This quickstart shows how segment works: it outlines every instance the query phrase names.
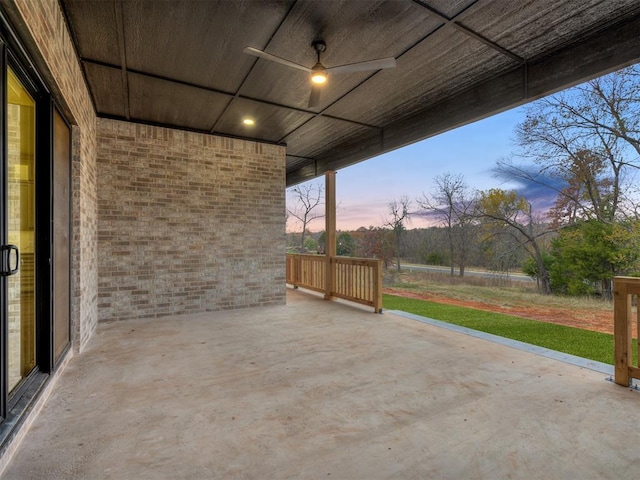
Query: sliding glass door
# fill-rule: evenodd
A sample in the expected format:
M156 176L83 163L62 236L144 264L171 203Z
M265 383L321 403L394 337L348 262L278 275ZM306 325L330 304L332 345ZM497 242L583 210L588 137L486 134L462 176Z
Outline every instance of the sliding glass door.
M8 67L6 85L6 144L7 175L4 187L7 193L6 218L8 244L11 248L5 248L7 268L7 322L8 390L10 394L33 369L36 364L35 282L34 267L36 239L35 222L35 168L36 102L12 70Z

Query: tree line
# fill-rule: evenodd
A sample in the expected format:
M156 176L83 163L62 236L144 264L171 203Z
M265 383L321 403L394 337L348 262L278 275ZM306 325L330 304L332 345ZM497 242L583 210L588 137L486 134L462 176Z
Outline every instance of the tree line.
M515 128L516 146L512 158L497 160L494 170L496 177L518 186L512 189L493 188L479 192L470 188L461 173L447 173L435 178L429 191L414 199L403 197L390 201L382 226L362 228L355 232L343 232L342 242L350 245L345 254L381 258L390 266L392 262L399 271L402 259L433 264L448 264L452 275L464 276L465 267L476 266L497 270L519 268L536 279L541 292L580 295L597 293L610 298L613 277L617 275L640 275L640 197L637 174L640 163L640 67L632 66L530 104L526 107L525 119ZM424 216L435 228L407 230L407 221L413 216Z

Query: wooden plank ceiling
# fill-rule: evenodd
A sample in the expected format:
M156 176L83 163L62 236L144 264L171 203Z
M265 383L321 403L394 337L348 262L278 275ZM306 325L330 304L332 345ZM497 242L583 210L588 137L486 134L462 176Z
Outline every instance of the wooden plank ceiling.
M61 0L98 115L102 116L283 144L287 145L287 181L289 185L362 160L517 105L640 59L640 3L636 0L301 0L209 1L187 0ZM316 108L307 107L311 85L305 72L242 53L247 45L311 68L317 59L310 43L319 37L327 43L321 62L328 67L394 56L397 68L331 76ZM249 116L257 122L251 127L244 126L242 119Z

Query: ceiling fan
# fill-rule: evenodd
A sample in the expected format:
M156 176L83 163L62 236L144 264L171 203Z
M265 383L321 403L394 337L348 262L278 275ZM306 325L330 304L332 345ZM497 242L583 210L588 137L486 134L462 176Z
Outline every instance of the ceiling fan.
M396 62L395 58L391 57L337 66L327 68L321 63L320 58L321 54L326 50L326 43L322 40L314 40L311 45L314 49L317 55L317 62L314 66L310 68L251 47L245 47L242 52L261 58L304 71L310 74L310 79L312 83L312 88L309 100L308 107L311 108L318 106L322 87L327 81L329 75L342 74L391 68L396 67Z

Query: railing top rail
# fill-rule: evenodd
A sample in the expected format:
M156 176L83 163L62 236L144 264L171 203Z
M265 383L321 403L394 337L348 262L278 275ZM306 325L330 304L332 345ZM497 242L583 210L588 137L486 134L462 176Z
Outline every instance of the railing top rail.
M326 258L325 255L315 254L308 254L292 253L288 253L285 255L292 257L308 258L315 259L320 259L324 260Z
M615 276L614 278L614 282L623 283L629 283L636 284L640 285L640 277L622 276Z
M370 264L380 263L383 260L377 259L368 258L360 257L340 256L336 256L332 258L337 262L350 263L362 262ZM287 253L287 256L305 258L316 259L320 259L325 260L327 256L320 254L311 254L291 253Z
M614 277L614 289L616 292L616 294L624 293L629 294L640 294L640 278L635 277L616 276L618 277Z
M353 264L374 265L382 261L378 259L362 258L356 257L350 257L338 256L333 258L336 263Z

